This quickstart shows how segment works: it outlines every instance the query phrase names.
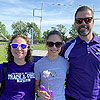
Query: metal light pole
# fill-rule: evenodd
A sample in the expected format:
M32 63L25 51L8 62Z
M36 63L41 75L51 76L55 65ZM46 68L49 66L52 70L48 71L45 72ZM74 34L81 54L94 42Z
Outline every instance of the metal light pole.
M32 49L33 47L33 38L34 26L32 28Z
M43 3L41 3L41 9L36 9L38 8L33 9L33 23L34 21L34 17L40 18L40 31L41 33L41 29L42 17L42 13ZM41 11L41 15L39 16L35 16L35 10L40 10ZM33 38L34 31L34 27L33 25L32 32L32 48L33 46L33 42L34 36Z

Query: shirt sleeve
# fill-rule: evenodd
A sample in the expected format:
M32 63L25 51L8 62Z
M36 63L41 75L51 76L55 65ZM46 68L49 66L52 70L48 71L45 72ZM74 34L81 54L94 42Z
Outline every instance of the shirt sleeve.
M0 84L2 82L3 74L3 64L4 63L0 64Z
M39 68L39 64L37 63L36 62L34 68L35 76L35 80L40 80L40 75Z
M59 55L63 57L64 57L64 55L66 51L67 47L68 49L69 43L65 43L62 47L60 52Z

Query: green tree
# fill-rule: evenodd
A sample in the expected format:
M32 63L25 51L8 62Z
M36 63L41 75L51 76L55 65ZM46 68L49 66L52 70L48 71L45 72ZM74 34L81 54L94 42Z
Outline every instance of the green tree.
M8 40L11 39L12 35L8 34L7 33L6 37Z
M27 36L28 35L27 32L27 28L25 23L21 21L17 21L17 22L12 23L11 28L12 26L13 34L20 33L25 34Z
M72 26L69 31L69 36L70 34L69 40L71 40L75 38L78 34L76 29L73 23Z
M21 33L26 35L27 36L31 35L31 39L32 37L32 28L33 30L33 34L34 40L32 41L38 42L42 39L41 38L40 30L35 23L29 22L23 23L25 22L20 21L16 21L18 22L15 22L11 25L13 30L13 34L17 33Z
M30 34L31 34L31 39L32 37L32 28L33 30L33 38L34 40L32 41L37 42L39 42L41 39L41 34L40 30L35 23L31 22L32 23L27 22L26 25L27 29L27 33Z
M62 36L63 41L66 42L68 41L68 36L66 34L67 30L64 25L60 24L56 25L56 27L51 27L52 30L56 30L60 32Z
M48 30L43 32L43 37L42 37L45 42L48 34L48 32L51 30Z

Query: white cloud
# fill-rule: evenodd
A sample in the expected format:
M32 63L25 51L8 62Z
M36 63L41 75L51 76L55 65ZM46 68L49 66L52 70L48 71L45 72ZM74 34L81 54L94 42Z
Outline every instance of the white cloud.
M8 0L8 2L13 4L20 3L21 3L21 0Z
M44 20L42 23L43 26L50 25L48 26L52 25L63 24L63 25L68 24L73 24L73 20L71 19L52 19L50 20Z
M32 15L32 11L35 7L36 8L40 9L41 7L41 2L43 1L39 0L0 0L0 9L1 11L0 15L0 19L4 25L5 24L7 27L8 32L10 29L11 31L11 26L10 26L13 22L20 21L20 20L26 22L32 22L34 21L39 27L40 25L40 18L35 18L34 16L34 19ZM72 26L70 25L74 23L73 20L74 15L76 7L79 7L77 6L72 6L74 7L68 6L57 6L51 5L44 3L42 13L43 11L42 15L43 13L42 18L43 16L42 24L42 28L45 28L43 29L50 27L54 25L60 24L67 25ZM47 1L45 2L52 3L59 3L69 5L74 5L77 4L75 5L83 4L84 6L84 0L61 0L63 1L59 0L55 0L51 1L52 0L46 0ZM95 10L98 11L98 10L100 11L99 5L100 1L98 0L99 3L98 3L95 1L91 1L91 5L94 4L95 6ZM94 28L95 26L99 28L100 22L100 20L95 20L95 23ZM95 12L95 18L100 18L100 14L99 12ZM36 11L35 15L38 16L40 16L40 12L38 11ZM87 3L89 3L89 1L87 0L85 0L85 2L88 1ZM99 30L98 28L97 32ZM44 0L42 0L44 1L46 1Z

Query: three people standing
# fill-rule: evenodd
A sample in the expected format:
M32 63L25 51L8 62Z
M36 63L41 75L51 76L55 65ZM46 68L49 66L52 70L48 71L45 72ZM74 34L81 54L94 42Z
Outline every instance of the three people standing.
M74 39L69 42L64 44L64 45L61 51L61 47L63 43L60 35L58 31L52 31L48 34L46 44L48 51L48 55L37 62L35 66L35 74L36 74L35 89L36 92L39 97L37 97L37 100L45 99L46 100L50 99L53 100L65 100L64 91L64 81L66 77L66 73L68 69L68 62L62 57L65 57L69 62L69 73L67 77L66 86L66 100L100 100L100 38L97 37L92 31L94 23L94 16L93 12L90 8L86 6L83 6L78 8L75 14L75 20L74 24L76 29L78 33L78 36ZM12 38L8 46L8 69L7 73L5 77L5 88L2 94L1 99L2 100L14 100L20 98L26 100L33 100L35 99L34 92L34 75L33 66L30 62L29 57L30 59L30 54L29 49L30 51L30 45L29 45L27 40L24 36L20 35L12 37ZM47 89L48 85L49 85L49 89L53 91L53 97L50 97L50 96L47 92L40 89L40 85L44 85ZM2 81L2 76L3 64L0 64L0 84ZM46 71L50 72L49 76L48 77L48 82L49 84L47 84L47 78L44 77L44 71ZM59 51L61 56L59 56Z

